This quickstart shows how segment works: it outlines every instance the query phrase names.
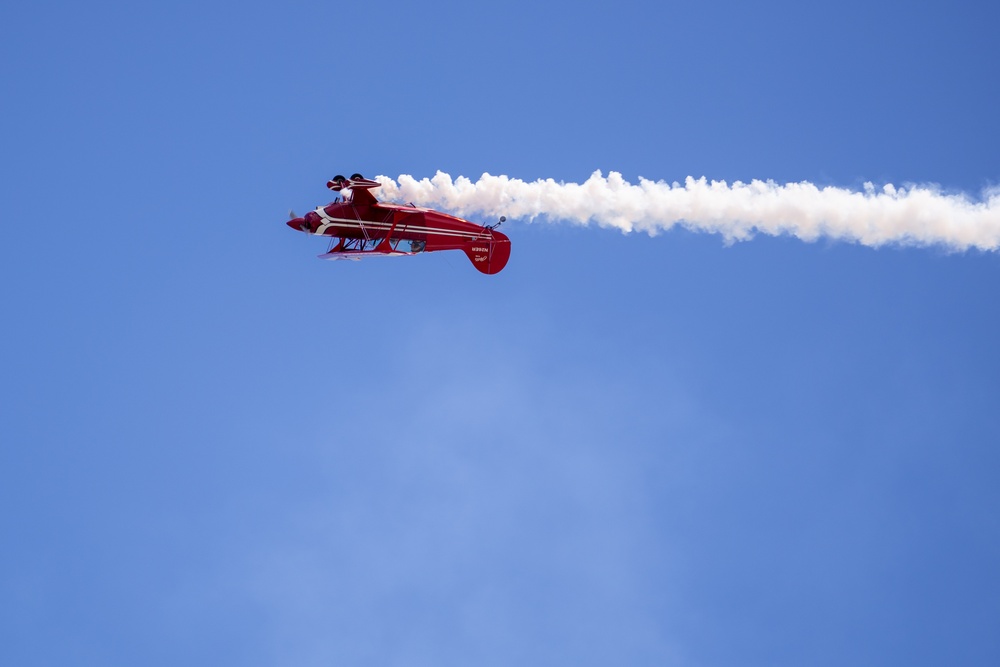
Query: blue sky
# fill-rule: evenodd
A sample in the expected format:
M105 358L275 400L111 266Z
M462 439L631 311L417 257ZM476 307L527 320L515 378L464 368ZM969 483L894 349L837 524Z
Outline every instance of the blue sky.
M336 173L481 175L582 182L596 169L658 180L759 178L859 188L863 182L930 183L975 195L999 182L997 9L982 3L917 7L909 3L520 3L209 3L37 3L0 8L0 182L4 343L0 351L0 663L23 665L243 664L252 665L689 665L996 664L1000 656L1000 445L999 258L996 253L885 247L767 237L727 246L718 236L675 230L656 236L511 219L512 260L498 276L481 276L459 252L347 265L315 260L326 244L288 230L285 215L328 201L324 182Z

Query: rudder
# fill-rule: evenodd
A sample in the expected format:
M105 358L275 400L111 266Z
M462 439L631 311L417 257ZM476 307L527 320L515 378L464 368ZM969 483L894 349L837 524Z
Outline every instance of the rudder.
M463 249L477 270L488 275L496 274L504 268L510 258L511 245L509 240L504 234L493 231L493 238L487 242L479 240L468 243Z

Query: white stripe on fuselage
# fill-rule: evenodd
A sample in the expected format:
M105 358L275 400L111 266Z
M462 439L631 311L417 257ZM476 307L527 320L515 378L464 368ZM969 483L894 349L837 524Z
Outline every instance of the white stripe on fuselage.
M334 226L341 226L354 227L362 229L374 227L374 231L389 231L394 225L389 222L379 222L363 221L331 217L320 207L315 211L324 221L313 234L318 235L323 235L325 231ZM492 239L491 235L487 232L464 232L439 228L414 225L408 225L404 223L396 226L404 232L412 232L462 237L472 239Z
M318 207L315 211L324 221L317 229L316 233L314 234L321 235L330 227L336 224L337 220L328 215L322 207Z

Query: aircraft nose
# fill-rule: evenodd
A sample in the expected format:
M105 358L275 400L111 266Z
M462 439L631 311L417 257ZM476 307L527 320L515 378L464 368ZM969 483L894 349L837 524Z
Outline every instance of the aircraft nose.
M291 228L297 231L305 231L308 229L306 221L300 217L289 219L286 224Z

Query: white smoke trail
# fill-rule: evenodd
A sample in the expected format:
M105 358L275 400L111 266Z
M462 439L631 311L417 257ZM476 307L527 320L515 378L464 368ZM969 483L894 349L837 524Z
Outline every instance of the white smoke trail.
M432 178L418 180L406 174L396 180L378 175L383 198L447 210L464 217L475 216L562 220L584 225L595 224L625 231L642 230L652 235L679 225L692 230L719 233L729 242L748 239L756 233L794 236L807 242L823 237L851 241L870 246L889 244L926 246L939 245L958 250L973 248L996 251L1000 246L1000 190L985 191L978 202L964 194L947 194L932 186L897 188L889 184L878 189L866 182L862 191L833 187L819 187L808 182L780 184L771 181L727 182L688 177L683 184L640 179L637 185L625 181L619 172L610 172L606 178L597 170L582 184L557 182L551 179L528 182L513 178L485 174L476 182L461 176L455 179L440 171Z

